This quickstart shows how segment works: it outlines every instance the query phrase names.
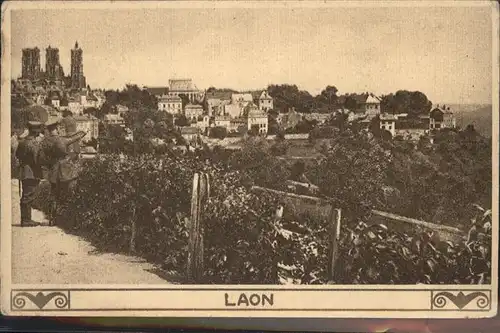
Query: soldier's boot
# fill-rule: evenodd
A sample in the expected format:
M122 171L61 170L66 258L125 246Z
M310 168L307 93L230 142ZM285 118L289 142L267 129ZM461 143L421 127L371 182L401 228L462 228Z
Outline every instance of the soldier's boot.
M55 226L55 221L58 215L57 208L57 204L55 201L52 205L51 210L51 215L49 219L49 226Z
M24 227L28 227L37 226L41 224L32 220L32 215L31 206L27 204L23 203L22 202L20 206L21 214L21 226Z

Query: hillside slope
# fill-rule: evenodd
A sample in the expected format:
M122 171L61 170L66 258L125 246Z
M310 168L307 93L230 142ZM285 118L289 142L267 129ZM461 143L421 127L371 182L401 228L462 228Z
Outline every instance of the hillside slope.
M492 104L487 106L483 106L473 111L464 112L456 111L457 121L457 125L462 128L465 128L468 124L473 124L476 130L484 136L491 137L492 133Z

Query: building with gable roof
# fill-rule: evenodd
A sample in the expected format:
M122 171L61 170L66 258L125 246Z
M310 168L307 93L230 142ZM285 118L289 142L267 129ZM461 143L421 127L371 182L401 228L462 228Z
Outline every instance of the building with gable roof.
M194 103L202 101L204 96L204 92L196 87L196 86L192 81L192 79L169 79L169 88L168 95L172 97L175 96L179 97L180 95L184 95L188 97L190 102Z
M389 131L393 137L395 136L396 132L396 126L397 116L395 115L384 113L385 114L380 114L380 129Z
M185 105L184 113L185 117L189 120L196 120L198 117L203 115L203 108L201 105L195 104L190 104L192 103Z
M381 113L380 106L380 99L371 93L370 95L368 95L364 103L364 113L368 114L369 115L376 115Z
M441 107L438 105L430 111L429 118L429 128L432 130L436 129L449 128L456 128L456 119L453 113L450 109L450 107L446 107L446 104Z
M273 99L268 93L265 89L264 91L262 91L258 99L258 106L261 111L266 111L266 112L273 109Z
M182 112L182 100L180 97L176 96L172 96L164 95L158 99L158 110L160 111L164 111L171 114L176 115L180 115Z
M267 113L259 109L260 108L251 101L244 109L244 115L247 120L247 127L249 131L254 127L258 128L258 134L267 134L268 130L268 118Z
M233 93L231 96L231 103L233 104L244 103L244 104L252 102L253 104L253 98L251 93Z

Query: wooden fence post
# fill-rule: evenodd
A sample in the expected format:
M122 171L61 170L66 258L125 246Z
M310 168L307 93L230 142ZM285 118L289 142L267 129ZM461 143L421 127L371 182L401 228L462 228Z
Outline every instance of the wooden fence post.
M195 251L196 227L196 220L198 216L197 212L198 210L198 196L199 174L195 172L193 179L192 191L191 208L191 215L189 221L189 240L188 247L187 270L187 278L189 282L194 282L194 263Z
M191 217L189 220L189 240L188 249L187 272L187 277L189 282L194 283L199 282L203 275L203 258L204 254L203 241L203 230L202 215L205 202L209 194L209 182L208 175L203 173L200 174L196 173L193 179L193 184L191 204Z
M135 205L132 209L131 218L131 234L129 248L130 254L135 254L136 250L136 246L135 248L136 242L136 235L137 231L136 220L136 214L135 209L136 211Z
M330 246L329 251L328 270L328 274L329 284L335 281L334 276L335 278L335 266L338 255L338 248L340 239L341 217L341 209L334 209L332 206L332 213L330 217Z

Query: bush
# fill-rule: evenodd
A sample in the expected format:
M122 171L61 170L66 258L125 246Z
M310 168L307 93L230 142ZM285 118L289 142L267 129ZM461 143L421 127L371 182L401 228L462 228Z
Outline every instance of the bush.
M225 127L218 126L213 128L210 131L210 137L216 138L219 139L224 139L228 135L227 130Z
M275 284L291 279L303 284L327 284L328 245L330 232L326 218L291 211L279 222L275 217L275 211L282 199L275 195L255 194L249 189L253 184L280 189L290 176L290 167L272 156L265 140L251 139L244 149L236 152L218 152L218 157L210 162L194 154L181 157L146 155L122 156L118 155L100 156L90 160L85 160L75 193L68 200L68 205L61 209L61 227L90 241L100 250L128 252L132 223L136 225L136 253L166 269L184 273L187 255L188 231L183 218L190 216L190 206L192 179L195 172L207 172L210 178L210 196L204 214L205 273L203 283L230 284ZM377 203L383 180L383 170L391 160L386 151L366 137L346 138L341 135L330 148L325 159L309 167L315 170L323 196L329 196L334 207L343 207L343 222L340 245L340 254L334 282L345 284L386 284L443 283L452 284L489 283L491 279L491 236L484 226L491 225L491 212L476 218L468 240L459 243L443 242L427 230L416 231L412 234L389 230L383 225L369 226L363 222L368 216L368 208ZM43 183L35 206L50 215L51 200L49 184ZM366 206L367 210L361 210L359 206Z

